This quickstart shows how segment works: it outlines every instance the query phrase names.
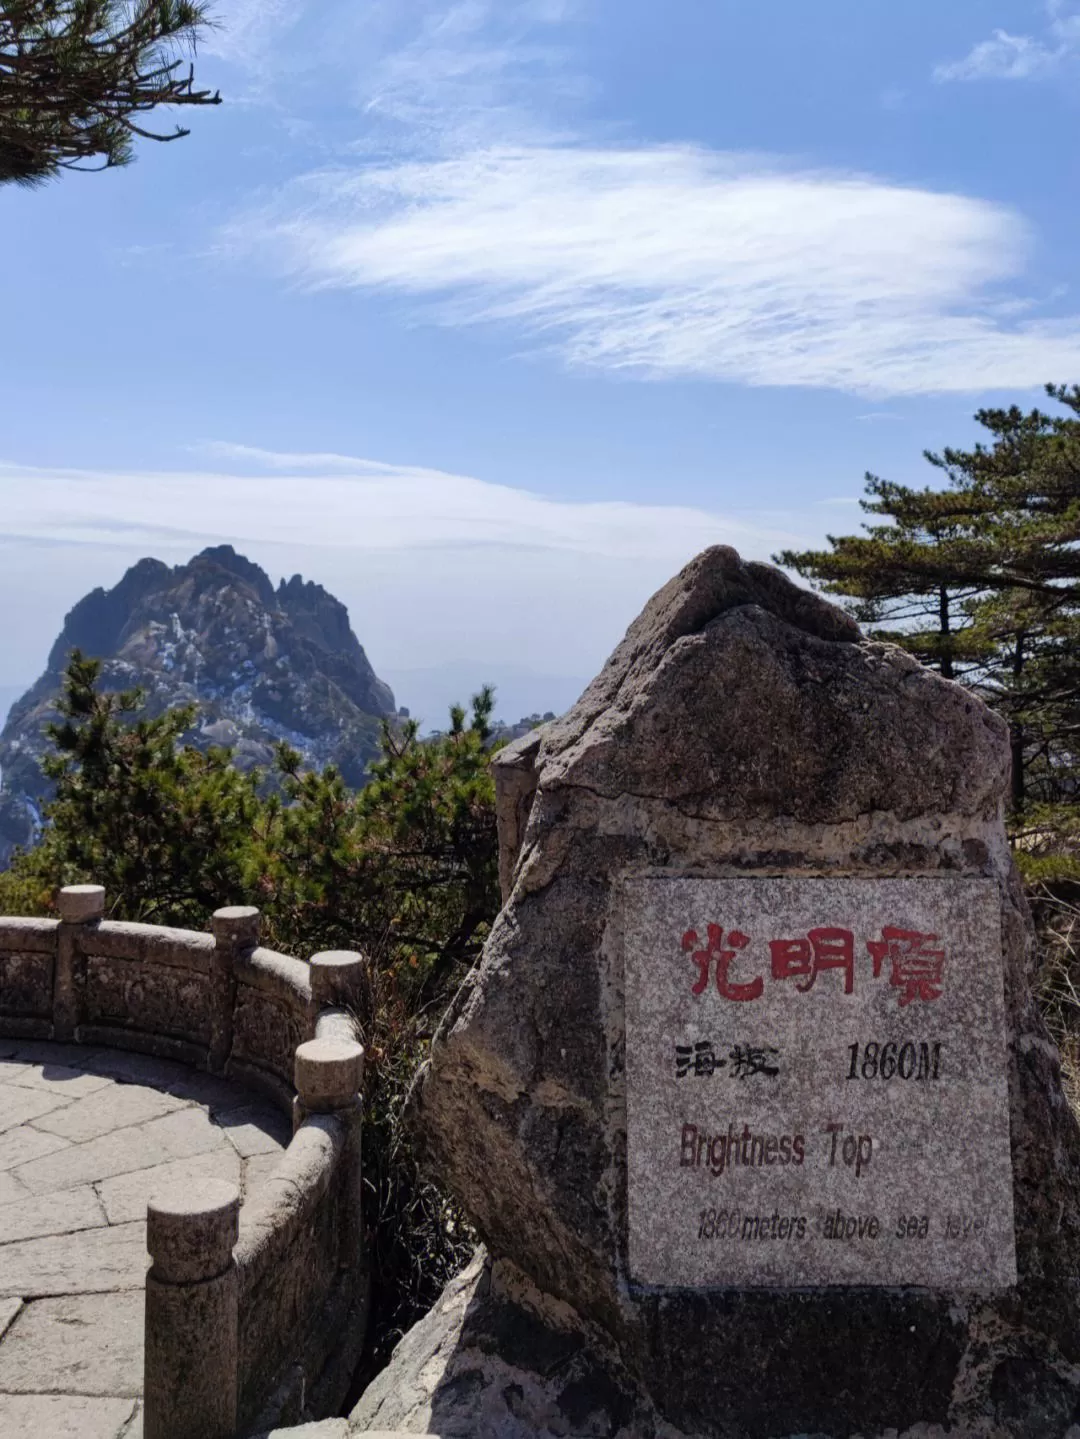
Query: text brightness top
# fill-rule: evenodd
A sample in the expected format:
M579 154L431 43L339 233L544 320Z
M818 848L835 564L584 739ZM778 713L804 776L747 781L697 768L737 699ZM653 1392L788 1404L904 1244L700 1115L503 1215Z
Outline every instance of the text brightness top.
M627 880L622 890L626 1001L629 1251L632 1280L659 1287L877 1285L989 1290L1016 1280L999 899L994 883L976 879L654 878Z

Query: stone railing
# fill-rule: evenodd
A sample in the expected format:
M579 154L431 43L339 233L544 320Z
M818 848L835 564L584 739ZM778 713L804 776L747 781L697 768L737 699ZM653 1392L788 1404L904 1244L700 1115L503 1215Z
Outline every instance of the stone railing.
M59 920L0 917L0 1036L38 1038L135 1050L182 1061L261 1090L293 1117L293 1139L270 1175L242 1206L235 1186L212 1180L154 1196L148 1208L147 1242L153 1262L146 1290L144 1439L219 1439L336 1412L345 1396L367 1324L367 1285L360 1212L360 1085L363 1054L349 1012L362 976L363 957L351 952L318 953L307 963L258 946L259 911L237 906L215 912L210 933L104 920L104 890L90 885L68 887L59 893Z

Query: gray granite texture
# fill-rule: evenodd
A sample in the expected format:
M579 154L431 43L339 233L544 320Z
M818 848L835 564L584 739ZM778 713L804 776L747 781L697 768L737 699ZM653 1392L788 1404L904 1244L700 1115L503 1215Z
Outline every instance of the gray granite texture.
M492 1264L482 1249L467 1269L451 1282L435 1307L401 1342L389 1367L373 1380L350 1416L349 1435L390 1433L436 1435L444 1439L679 1439L673 1430L659 1422L651 1405L636 1390L607 1343L588 1344L571 1312L538 1292L509 1262Z
M729 1439L809 1434L830 1439L950 1425L950 1435L1060 1436L1076 1420L1080 1388L1080 1134L1061 1091L1058 1061L1032 999L1032 930L1002 828L1009 753L1005 725L969 694L890 646L863 640L849 618L772 570L720 547L704 552L654 597L571 712L496 759L507 901L478 965L442 1024L411 1109L431 1163L462 1201L496 1260L507 1260L586 1332L610 1344L633 1399L680 1431ZM785 1288L640 1287L632 1282L628 1251L626 1032L621 890L642 877L972 878L989 884L1001 936L1017 1283L988 1295L975 1265L965 1284Z
M786 876L708 880L653 877L627 881L621 897L625 963L629 1270L632 1281L665 1288L855 1285L1008 1288L1016 1279L1001 952L993 882L970 878L847 879Z

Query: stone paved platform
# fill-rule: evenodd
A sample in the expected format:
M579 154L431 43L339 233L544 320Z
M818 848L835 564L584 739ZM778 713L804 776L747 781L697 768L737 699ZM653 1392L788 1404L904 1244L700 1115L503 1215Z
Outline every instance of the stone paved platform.
M290 1135L281 1113L244 1089L169 1062L126 1052L0 1039L0 1435L5 1439L130 1439L139 1434L143 1355L143 1286L146 1267L145 1218L147 1200L162 1184L208 1176L236 1182L245 1196L269 1172Z

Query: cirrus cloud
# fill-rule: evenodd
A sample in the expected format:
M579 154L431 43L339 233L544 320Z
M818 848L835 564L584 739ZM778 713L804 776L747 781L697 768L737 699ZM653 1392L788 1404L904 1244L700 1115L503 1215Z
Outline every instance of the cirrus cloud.
M989 39L976 43L967 55L956 61L937 65L933 73L936 82L973 81L992 79L1017 80L1041 78L1058 70L1080 50L1080 12L1069 12L1062 0L1050 0L1046 6L1048 22L1044 35L1013 34L1003 29L995 29Z
M487 146L461 155L310 173L284 188L269 204L236 220L227 231L228 244L269 254L271 262L305 284L386 292L422 305L421 313L445 325L512 325L574 366L657 377L689 377L763 385L818 386L881 396L1027 387L1080 370L1080 317L1042 318L1031 301L1005 286L1021 276L1031 239L1025 220L1006 206L858 175L797 169L756 157L683 146L616 149L566 145Z

